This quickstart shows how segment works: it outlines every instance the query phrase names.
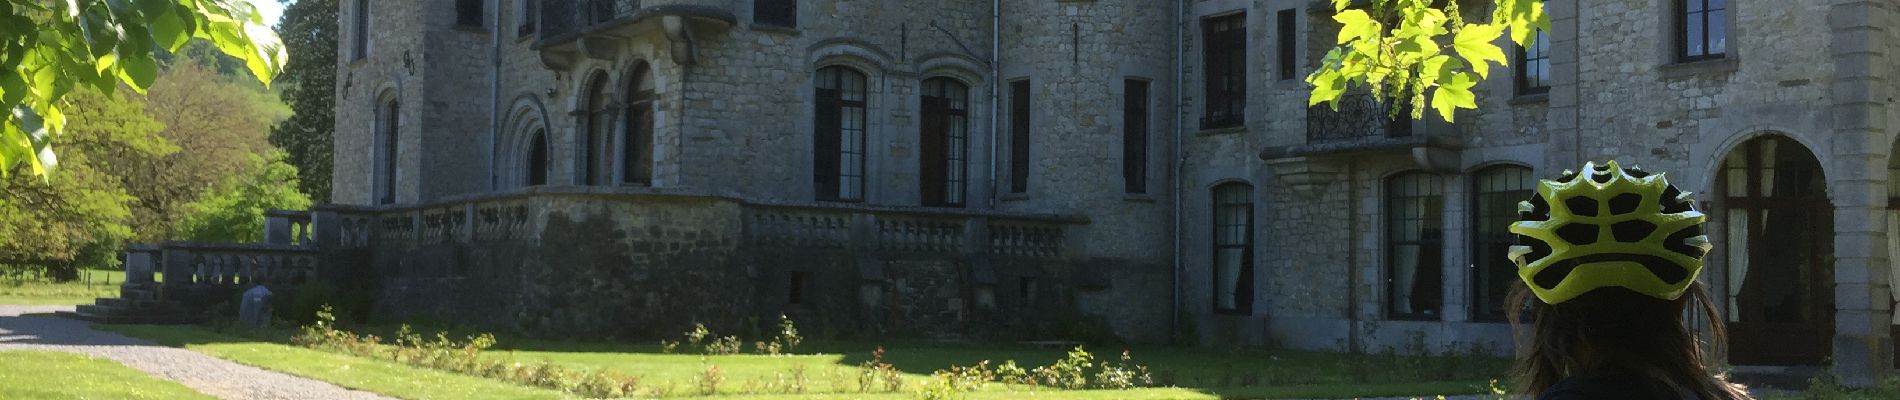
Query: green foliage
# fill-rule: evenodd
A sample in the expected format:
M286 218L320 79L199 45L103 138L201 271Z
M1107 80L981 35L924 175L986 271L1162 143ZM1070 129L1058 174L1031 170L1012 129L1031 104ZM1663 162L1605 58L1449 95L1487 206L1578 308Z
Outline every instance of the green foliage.
M51 177L35 177L29 174L10 174L0 179L0 212L0 264L30 265L48 269L56 280L72 279L78 267L116 268L116 251L122 243L134 236L130 206L134 199L128 192L119 173L124 165L157 158L177 151L177 147L157 135L163 126L143 113L142 103L135 99L83 89L68 96L75 119L65 138L71 146L67 154L66 173Z
M63 134L67 126L65 97L79 87L88 87L110 95L122 83L143 94L159 76L158 53L177 51L194 38L207 40L223 52L245 61L246 68L266 85L286 61L282 45L249 2L234 0L150 0L128 1L74 0L52 2L37 0L0 0L0 112L0 166L0 175L9 175L14 166L24 164L33 175L43 175L58 162L51 147L54 137Z
M287 161L301 172L301 189L317 203L328 203L330 198L334 124L335 84L337 59L338 5L336 0L300 0L286 7L280 27L290 59L279 78L283 101L295 111L294 115L274 128L270 135L270 142L290 153Z
M1342 25L1336 40L1338 46L1327 53L1320 67L1305 79L1313 88L1309 96L1309 106L1327 103L1336 111L1340 99L1346 92L1360 88L1370 91L1377 100L1412 105L1410 118L1422 118L1426 106L1435 110L1447 121L1453 121L1456 109L1473 109L1477 107L1471 88L1489 76L1491 64L1509 65L1504 49L1495 42L1508 31L1512 41L1521 46L1531 46L1535 31L1549 28L1548 16L1544 12L1542 0L1494 0L1488 18L1481 22L1467 21L1457 1L1444 2L1442 7L1429 0L1372 0L1364 9L1350 8L1353 0L1333 0L1334 20ZM1394 112L1406 107L1393 107Z
M273 149L264 156L252 156L253 172L247 176L232 177L200 199L186 206L192 212L179 226L179 236L189 240L246 243L262 241L264 212L271 209L303 209L310 206L310 200L297 189L297 169L284 162L285 154Z
M292 345L368 358L381 359L413 366L557 390L591 398L624 397L640 393L641 387L637 378L609 371L577 371L544 362L531 365L496 359L483 354L498 343L495 336L487 333L469 336L460 341L450 339L446 333L439 332L432 338L425 338L404 324L389 343L374 335L360 335L338 328L335 314L329 306L322 306L316 313L316 321L299 329L299 333L291 338Z

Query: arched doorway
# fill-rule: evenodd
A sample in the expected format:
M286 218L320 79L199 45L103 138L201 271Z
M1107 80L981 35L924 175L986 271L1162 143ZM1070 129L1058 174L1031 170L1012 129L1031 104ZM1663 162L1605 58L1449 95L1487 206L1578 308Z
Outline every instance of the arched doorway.
M1727 154L1717 180L1721 211L1716 216L1724 221L1725 250L1727 286L1718 296L1725 299L1731 346L1730 361L1736 364L1819 365L1830 355L1834 316L1832 263L1833 257L1832 207L1826 196L1826 184L1821 165L1812 152L1786 136L1766 135L1745 142Z

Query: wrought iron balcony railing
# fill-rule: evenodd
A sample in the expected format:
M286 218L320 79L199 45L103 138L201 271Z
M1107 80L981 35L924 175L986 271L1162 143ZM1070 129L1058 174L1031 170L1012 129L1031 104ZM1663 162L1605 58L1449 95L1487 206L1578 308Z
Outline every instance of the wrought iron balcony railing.
M1307 140L1309 144L1348 141L1369 138L1385 138L1406 137L1412 135L1412 122L1407 108L1398 109L1395 115L1390 104L1377 101L1371 93L1348 93L1342 97L1337 112L1322 104L1307 108Z

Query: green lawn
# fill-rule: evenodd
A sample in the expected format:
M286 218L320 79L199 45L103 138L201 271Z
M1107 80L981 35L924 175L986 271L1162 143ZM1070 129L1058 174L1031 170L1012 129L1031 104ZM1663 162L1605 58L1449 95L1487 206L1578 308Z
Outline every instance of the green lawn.
M0 304L11 305L55 305L92 304L98 297L118 297L120 284L124 282L124 271L80 269L81 278L72 282L56 283L45 280L29 278L0 277Z
M1433 361L1290 351L1215 351L1156 347L1134 347L1135 362L1148 365L1162 382L1175 387L1117 391L1058 391L991 384L966 399L1050 398L1055 399L1188 399L1309 397L1338 398L1478 393L1488 377L1504 374L1505 360L1466 359L1456 366ZM845 397L875 399L916 399L915 393L859 393L856 365L868 359L876 342L828 342L807 344L798 356L662 354L657 345L548 342L504 338L492 355L525 364L545 362L578 370L612 370L640 378L641 384L673 398L697 398L700 375L712 364L721 369L720 399L781 399ZM568 395L490 380L414 368L390 362L302 349L274 340L261 341L222 334L198 327L160 326L100 326L107 329L248 364L336 383L343 386L412 399L455 398L564 398ZM994 344L953 344L899 341L881 343L887 351L885 359L901 371L911 387L921 386L933 370L991 360L993 365L1009 358L1026 368L1045 365L1062 356L1063 351ZM747 393L781 393L794 381L802 368L804 395ZM1372 373L1361 384L1347 373L1354 362ZM1448 380L1417 373L1394 375L1403 369L1445 371ZM1101 348L1097 361L1114 361L1119 355L1119 349ZM274 331L258 337L287 338L289 331Z
M159 379L109 360L69 353L34 351L0 351L0 399L213 399L174 382Z

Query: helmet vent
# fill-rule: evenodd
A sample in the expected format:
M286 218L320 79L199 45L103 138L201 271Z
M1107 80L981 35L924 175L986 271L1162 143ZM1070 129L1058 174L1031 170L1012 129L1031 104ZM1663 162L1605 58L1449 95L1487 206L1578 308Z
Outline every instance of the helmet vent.
M1701 227L1698 225L1692 225L1679 230L1671 234L1664 239L1663 244L1665 249L1691 257L1698 259L1702 258L1705 254L1702 248L1689 244L1687 240L1689 238L1702 235Z
M1531 251L1524 255L1524 263L1527 264L1535 262L1551 255L1553 251L1549 244L1540 239L1522 235L1518 235L1518 244L1530 247Z
M1624 193L1611 198L1608 203L1611 215L1620 215L1634 212L1642 202L1642 196L1635 193Z
M1546 290L1551 290L1556 288L1562 281L1566 277L1576 268L1577 264L1574 260L1566 260L1555 264L1548 267L1536 274L1533 278L1533 282L1539 287Z
M1611 226L1611 233L1618 242L1639 242L1651 235L1658 228L1655 224L1641 220L1630 220L1617 223Z
M1585 196L1578 196L1565 199L1564 203L1567 209L1573 214L1578 216L1593 217L1598 215L1598 203L1596 199Z
M1580 223L1574 223L1572 224L1567 224L1556 229L1555 232L1560 238L1574 245L1588 245L1596 242L1600 229L1597 225Z

